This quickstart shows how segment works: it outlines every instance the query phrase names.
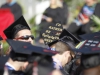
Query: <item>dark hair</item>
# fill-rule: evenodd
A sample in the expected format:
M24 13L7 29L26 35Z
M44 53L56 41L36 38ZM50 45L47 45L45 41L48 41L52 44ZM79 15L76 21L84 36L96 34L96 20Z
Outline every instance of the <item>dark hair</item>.
M20 24L16 25L12 30L12 38L15 38L16 34L21 30L26 29L31 30L26 26L24 26Z
M81 59L81 66L85 69L92 68L100 65L100 54L89 54L85 55L87 54L82 54Z
M81 66L78 66L74 73L74 75L80 75L83 69Z
M37 63L37 66L36 66L38 69L38 75L47 75L54 70L53 65L53 61L51 57L50 56L46 56L43 58L42 59L40 55L40 59L41 58ZM32 75L35 61L33 63L31 62L27 67L25 71L24 70L25 75Z

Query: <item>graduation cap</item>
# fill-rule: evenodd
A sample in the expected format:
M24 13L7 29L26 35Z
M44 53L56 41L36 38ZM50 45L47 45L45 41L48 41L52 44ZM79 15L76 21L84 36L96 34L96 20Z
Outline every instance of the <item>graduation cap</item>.
M11 55L12 59L22 61L20 60L23 60L29 56L31 57L37 55L45 55L43 56L47 55L45 56L51 56L57 53L58 52L48 50L44 48L35 46L34 47L31 43L19 41L10 40L8 39L7 41L12 48L12 49L11 53L12 51ZM20 58L22 57L22 59ZM17 56L18 56L18 57L17 58Z
M81 62L80 66L84 69L94 68L95 67L100 66L100 53L96 53L98 54L82 54L81 58Z
M25 29L29 29L30 31L30 28L25 20L23 16L22 16L11 25L6 29L5 28L4 33L8 39L13 39L15 35L16 35L18 31Z
M74 51L82 53L81 56L81 62L80 66L84 69L92 68L100 65L100 48L96 47L91 47L93 48L89 47L83 47L85 48L78 49L74 49Z
M47 27L43 29L41 33L42 35L42 37L44 41L45 45L49 45L50 46L55 43L59 40L59 36L61 33L63 29L62 25L58 23L56 24L51 23L50 25L46 26Z
M61 41L67 44L67 46L68 44L70 48L75 48L75 45L79 43L81 41L77 38L71 33L65 29L64 28L62 32L59 36L59 38L56 42L60 41ZM51 43L52 44L54 44L55 43L55 41Z
M91 54L100 53L100 41L98 40L85 40L81 42L76 46L76 50L74 50L82 53L85 54Z
M60 36L58 37L62 40L64 40L64 39L72 41L76 44L80 42L80 40L67 30L65 29L64 28Z
M81 39L84 40L96 39L100 39L100 32L96 32L94 33L93 33L81 35L80 36Z
M80 40L67 30L65 29L64 28L61 34L60 33L59 40L63 42L64 42L70 46L72 46L72 48L76 46L75 45L79 43L80 41Z
M100 65L100 41L96 40L87 40L80 42L76 47L76 49L72 49L75 51L81 53L81 67L83 67L83 69L86 69L95 67L99 65Z
M33 63L33 68L32 65L30 70L30 68L28 69L29 68L25 68L29 70L25 70L25 74L28 75L30 74L28 73L32 73L34 67L37 68L38 68L38 75L46 75L51 72L54 68L53 67L52 55L54 55L58 52L48 50L44 48L35 46L34 47L31 43L19 41L10 40L7 40L7 41L12 48L12 52L11 50L12 53L10 53L11 57L13 60L22 61L28 61L29 63Z

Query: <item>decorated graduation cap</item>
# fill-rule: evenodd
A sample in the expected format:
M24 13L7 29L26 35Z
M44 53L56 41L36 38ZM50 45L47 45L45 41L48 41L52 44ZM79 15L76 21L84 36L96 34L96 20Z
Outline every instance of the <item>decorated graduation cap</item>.
M84 40L96 39L100 39L100 32L96 32L94 33L93 33L81 35L80 36L81 39Z
M49 45L50 46L55 43L59 40L59 36L61 33L63 29L62 25L58 23L55 24L51 23L51 24L47 26L43 31L42 29L41 35L42 33L42 37L44 41L45 45Z
M25 20L23 16L22 16L11 25L6 29L5 28L4 33L8 39L13 39L15 35L16 35L18 31L25 29L29 29L30 31L30 28Z
M91 54L100 53L100 41L98 40L85 40L81 42L76 46L76 51L78 51L84 54Z
M36 73L38 73L38 75L46 75L50 74L51 71L54 70L53 66L52 55L56 54L58 52L48 50L41 47L33 46L31 43L18 41L11 40L7 40L7 41L12 48L12 50L10 54L12 59L14 60L21 61L29 61L27 62L32 63L33 67L32 65L29 69L28 68L28 65L26 69L28 69L28 70L25 70L25 75L31 75L29 74L33 72L32 71ZM37 71L33 69L36 68L39 70L36 72L34 71Z
M82 53L81 58L81 67L83 67L85 69L92 68L100 65L100 41L96 40L86 40L81 42L75 47L77 48L73 50L81 53Z

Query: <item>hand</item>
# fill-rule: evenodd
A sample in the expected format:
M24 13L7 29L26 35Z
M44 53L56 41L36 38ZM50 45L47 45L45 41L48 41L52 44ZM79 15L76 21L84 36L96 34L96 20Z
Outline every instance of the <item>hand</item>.
M52 22L52 18L49 17L45 20L48 22Z

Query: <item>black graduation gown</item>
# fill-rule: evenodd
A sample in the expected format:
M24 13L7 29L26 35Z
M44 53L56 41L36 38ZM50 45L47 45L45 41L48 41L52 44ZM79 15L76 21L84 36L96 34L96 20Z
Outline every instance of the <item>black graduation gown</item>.
M48 17L51 17L53 19L52 22L48 22L44 19L41 20L40 27L41 30L39 31L44 30L42 29L46 27L46 26L58 23L62 23L63 21L63 15L64 17L62 10L63 12L63 9L59 7L54 9L53 9L49 7L48 7L43 14L44 15Z
M51 17L53 19L52 23L61 23L62 21L62 16L63 18L62 13L62 8L59 7L55 9L53 9L49 7L49 8L46 9L43 15L48 16L46 17ZM42 22L46 22L46 20L42 20Z
M0 75L3 75L4 71L5 64L9 58L9 56L1 56L0 59Z
M68 16L68 7L66 3L64 2L63 3L63 7L64 17L63 20L64 18L63 23L65 26L67 24Z
M1 8L9 8L14 15L15 20L17 20L21 15L22 17L22 10L19 4L17 3L16 3L11 6L10 7L7 3L3 5L2 4Z
M72 33L77 36L77 35L81 35L87 33L91 33L91 32L90 28L93 23L93 22L90 18L90 21L84 25L78 26L77 27L76 23L72 22L67 30L71 32ZM100 19L100 3L97 3L93 14L94 15L98 16ZM80 12L82 13L84 11L81 10ZM83 7L84 7L84 6L83 5ZM83 9L83 8L82 7L82 9Z

